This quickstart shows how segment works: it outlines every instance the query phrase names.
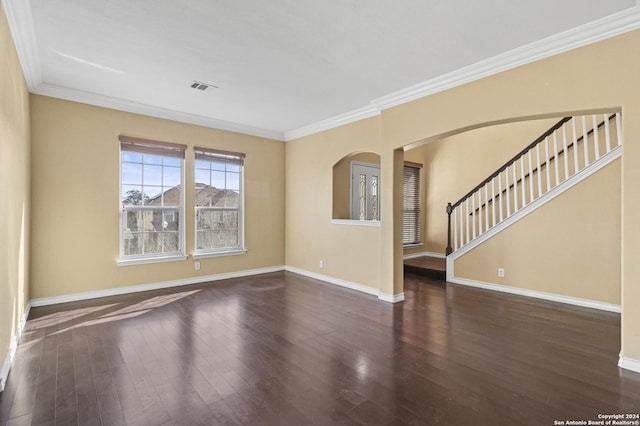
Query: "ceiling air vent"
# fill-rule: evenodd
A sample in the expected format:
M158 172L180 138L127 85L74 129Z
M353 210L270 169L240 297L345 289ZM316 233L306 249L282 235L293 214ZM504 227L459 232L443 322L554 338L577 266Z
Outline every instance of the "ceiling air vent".
M219 87L211 84L210 84L197 81L194 80L190 85L191 88L205 92L209 89L212 88L217 88Z

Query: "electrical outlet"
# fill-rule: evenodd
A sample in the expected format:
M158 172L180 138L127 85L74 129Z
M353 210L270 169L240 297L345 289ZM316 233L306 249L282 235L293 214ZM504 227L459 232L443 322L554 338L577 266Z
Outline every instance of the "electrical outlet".
M199 261L197 262L195 262L195 270L199 270L201 269L201 265Z
M319 268L322 269L324 268L324 262L325 261L321 260L319 262Z
M505 277L505 269L501 268L498 268L498 273L497 271L498 277L503 278Z

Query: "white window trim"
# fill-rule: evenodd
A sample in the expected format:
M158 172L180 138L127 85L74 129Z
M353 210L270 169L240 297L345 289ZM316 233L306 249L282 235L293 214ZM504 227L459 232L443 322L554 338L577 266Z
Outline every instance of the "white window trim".
M178 210L180 217L180 249L178 252L169 254L164 253L160 254L136 255L124 256L124 240L123 235L126 229L125 209L122 206L122 151L119 143L119 156L118 160L119 168L119 185L118 189L120 202L119 215L119 256L116 260L117 266L125 266L186 260L188 256L186 253L186 236L185 205L186 201L184 184L185 180L185 172L186 160L181 158L181 204L179 208L171 207L172 210Z
M239 255L243 255L247 253L248 249L232 249L230 250L219 251L213 252L204 252L204 251L192 254L192 259L198 259L229 256Z
M332 219L330 224L337 225L346 225L359 226L376 227L380 227L380 221L369 220L361 221L363 220L340 219Z
M179 261L183 261L188 259L188 255L172 255L170 256L162 256L148 257L148 256L136 258L120 258L116 260L117 266L126 266L146 264L168 262Z

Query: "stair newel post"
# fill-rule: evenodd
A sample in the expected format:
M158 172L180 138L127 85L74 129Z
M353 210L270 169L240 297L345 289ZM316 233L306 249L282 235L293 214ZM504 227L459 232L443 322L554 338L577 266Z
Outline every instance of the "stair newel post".
M448 255L452 253L451 237L451 214L453 210L451 203L448 203L446 210L448 217L448 233L447 240L446 255Z

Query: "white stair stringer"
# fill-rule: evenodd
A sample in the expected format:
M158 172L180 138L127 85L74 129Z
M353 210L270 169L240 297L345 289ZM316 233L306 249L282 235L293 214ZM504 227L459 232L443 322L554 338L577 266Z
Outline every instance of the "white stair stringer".
M454 271L454 262L460 257L518 221L577 184L584 180L620 157L622 153L622 146L617 146L597 160L541 196L531 203L520 209L490 229L447 256L446 261L446 278L448 282L455 278Z

